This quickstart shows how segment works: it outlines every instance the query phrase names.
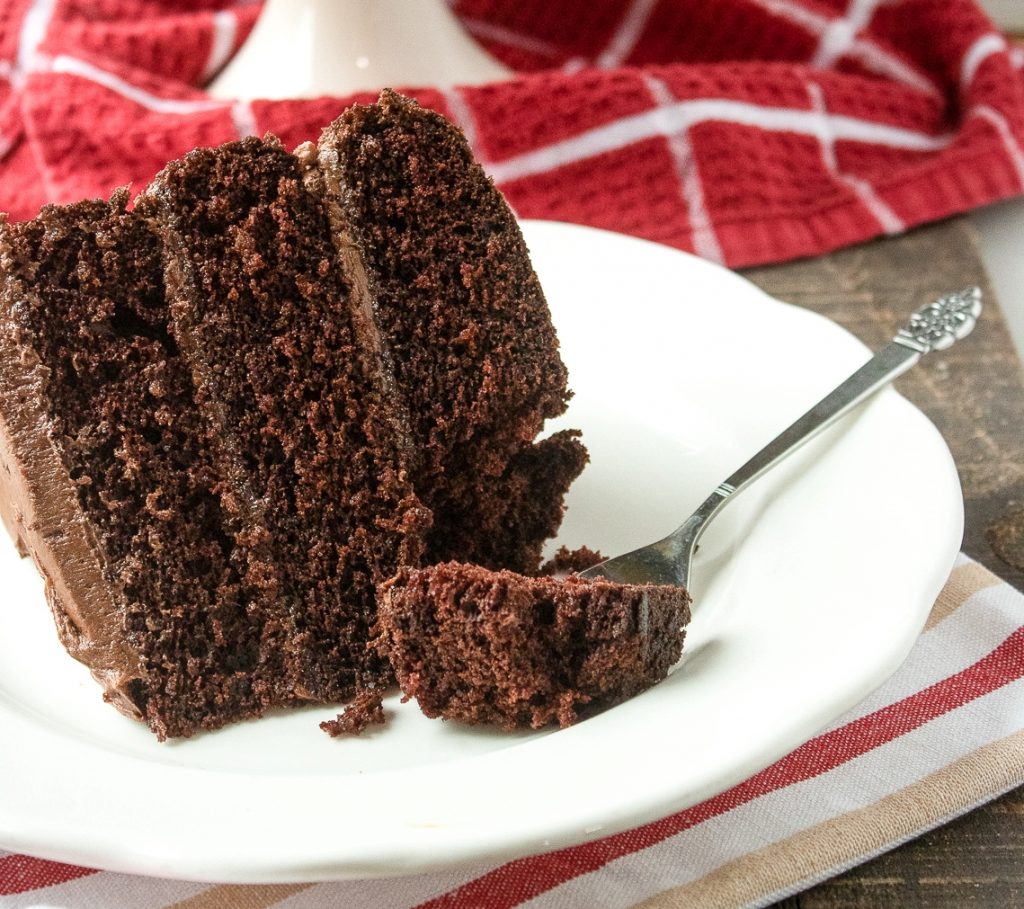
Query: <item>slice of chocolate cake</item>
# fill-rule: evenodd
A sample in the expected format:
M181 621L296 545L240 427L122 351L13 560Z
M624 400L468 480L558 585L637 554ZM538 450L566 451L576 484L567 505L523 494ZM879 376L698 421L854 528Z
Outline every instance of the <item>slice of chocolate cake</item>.
M545 418L563 412L569 392L549 316L514 218L455 127L387 91L378 105L355 108L296 158L269 137L198 151L168 165L131 212L124 192L111 201L47 208L37 220L0 231L0 510L20 549L36 557L63 642L103 683L107 698L164 737L186 735L287 704L346 699L390 681L390 665L368 642L376 611L375 587L403 566L449 556L535 571L542 541L558 528L565 491L587 456L572 432L532 443Z
M389 656L405 697L416 699L426 716L512 728L572 725L584 714L617 704L661 681L679 658L690 614L688 592L679 587L625 585L573 576L563 579L527 577L506 571L490 571L477 566L450 562L422 569L404 569L384 587L380 604L377 646Z
M337 237L342 244L371 345L379 352L393 409L404 418L413 487L435 518L427 543L427 562L453 559L528 572L538 568L543 541L554 534L561 520L564 492L585 465L586 454L573 433L562 432L536 446L533 442L546 419L564 413L569 395L549 312L514 214L474 158L464 136L442 117L393 92L384 91L377 105L354 106L323 132L317 150L317 168L308 178L326 193ZM312 165L313 148L299 150Z

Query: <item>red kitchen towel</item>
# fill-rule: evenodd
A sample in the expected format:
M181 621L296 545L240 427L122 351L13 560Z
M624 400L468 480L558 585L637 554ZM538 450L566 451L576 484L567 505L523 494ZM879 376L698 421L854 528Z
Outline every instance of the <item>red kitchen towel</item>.
M0 909L130 909L320 909L338 907L377 909L614 909L728 909L766 905L871 858L1024 782L1024 596L971 560L961 557L906 662L884 685L810 741L746 781L691 808L647 825L583 845L509 862L388 880L278 885L200 884L99 871L0 852Z
M518 73L515 79L482 87L405 89L458 122L520 216L578 222L632 233L738 266L816 254L1018 194L1024 189L1024 52L1010 46L970 0L523 0L454 0L453 7L473 36ZM291 146L312 137L357 97L230 104L205 97L201 87L247 36L260 5L240 0L0 0L0 207L16 218L31 217L44 202L103 195L128 181L140 190L166 161L195 147L271 130Z

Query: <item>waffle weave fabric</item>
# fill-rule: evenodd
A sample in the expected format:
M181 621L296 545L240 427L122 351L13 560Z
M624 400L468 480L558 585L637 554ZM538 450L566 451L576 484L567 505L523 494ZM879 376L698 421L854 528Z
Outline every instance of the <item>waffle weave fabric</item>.
M576 222L631 233L737 266L778 261L824 252L1019 194L1024 187L1024 50L1010 46L970 0L518 0L458 0L452 6L472 35L518 74L515 79L483 86L446 88L395 86L457 121L520 216ZM245 39L261 7L245 0L0 0L0 207L17 220L33 216L42 204L106 195L127 182L140 190L166 161L193 148L271 131L291 146L313 137L348 105L372 96L236 103L210 99L201 89Z

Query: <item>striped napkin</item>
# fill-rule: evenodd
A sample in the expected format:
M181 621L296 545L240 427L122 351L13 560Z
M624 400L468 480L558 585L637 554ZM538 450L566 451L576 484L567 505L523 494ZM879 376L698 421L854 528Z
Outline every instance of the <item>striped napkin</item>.
M647 825L588 844L502 864L391 880L299 885L240 886L187 883L102 872L0 852L0 909L116 907L120 909L309 909L347 906L380 909L508 909L527 905L536 909L590 909L595 906L663 909L764 906L865 861L1024 783L1024 596L967 557L960 557L907 661L886 684L812 740L750 779L692 808Z

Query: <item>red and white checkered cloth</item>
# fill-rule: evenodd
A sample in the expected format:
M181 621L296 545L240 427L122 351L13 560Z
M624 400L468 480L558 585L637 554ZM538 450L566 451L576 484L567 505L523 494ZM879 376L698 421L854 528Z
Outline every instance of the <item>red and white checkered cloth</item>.
M1007 43L970 0L484 0L455 0L452 5L467 27L493 54L518 71L519 78L478 88L404 88L457 122L521 216L570 221L632 233L738 266L815 254L1018 194L1024 189L1024 54ZM271 130L291 146L313 137L357 97L230 104L209 99L200 88L248 34L260 5L242 0L0 0L0 210L30 218L43 203L103 195L130 181L140 189L167 160L196 147Z
M0 853L0 909L322 909L327 906L378 909L582 909L628 907L651 909L702 909L764 906L885 851L1024 782L1024 597L974 562L961 557L907 661L885 685L811 741L743 783L692 808L639 828L585 845L507 863L392 880L295 885L251 886L197 884L104 872Z

